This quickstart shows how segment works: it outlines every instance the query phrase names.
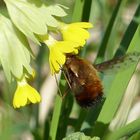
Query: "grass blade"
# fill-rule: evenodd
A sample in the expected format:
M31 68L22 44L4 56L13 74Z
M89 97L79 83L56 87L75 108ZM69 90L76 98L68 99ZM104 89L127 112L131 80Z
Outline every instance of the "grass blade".
M56 97L54 111L53 110L53 114L50 130L49 139L52 140L56 140L57 129L58 127L60 113L61 111L62 99L58 94Z
M97 122L94 129L96 134L98 136L103 136L105 131L105 130L110 122L113 118L117 110L122 98L127 86L129 82L131 77L132 77L133 73L134 72L137 65L137 62L136 64L132 66L128 69L124 71L122 71L117 74L116 75L113 82L104 105L99 116L97 120ZM140 35L139 33L140 27L139 27L136 32L133 38L129 47L128 52L132 52L135 51L140 52L140 46L139 48L140 40ZM99 131L96 131L97 130Z
M75 3L74 9L73 12L72 20L73 22L80 21L81 21L83 13L84 3L85 5L85 0L80 1L82 0L76 0ZM78 10L77 11L77 9L78 9Z
M116 52L115 55L115 57L123 55L127 50L132 38L133 38L134 35L136 30L137 30L138 24L135 20L135 18L140 16L140 5L138 5L138 6L132 20L129 25L124 35L123 39L120 44L120 46ZM132 30L133 28L133 32Z
M126 136L130 136L134 133L135 133L140 130L140 119L138 119L129 124L117 130L113 133L109 135L109 136L104 139L108 140L118 140L118 139L123 137Z
M122 4L123 3L122 0L119 0L114 10L108 25L105 33L100 46L99 49L97 56L97 58L95 62L95 63L99 63L102 62L103 58L104 60L105 51L106 53L107 44L109 40L110 35L114 24L117 17L117 15Z

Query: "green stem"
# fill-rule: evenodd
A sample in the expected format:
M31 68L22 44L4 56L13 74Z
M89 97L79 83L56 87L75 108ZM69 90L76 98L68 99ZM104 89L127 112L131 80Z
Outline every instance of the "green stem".
M57 129L58 127L60 113L61 113L62 99L58 94L56 97L54 111L53 110L53 114L50 130L49 139L52 140L56 140Z
M134 133L138 132L140 129L140 119L138 119L129 124L115 131L109 135L105 138L103 139L110 140L117 140L125 136L129 136L133 134Z
M87 0L84 5L83 10L82 21L88 22L89 20L91 8L92 2L92 0Z
M83 12L84 4L85 4L85 0L76 0L73 12L72 21L76 22L77 21L81 21Z
M97 56L97 58L95 62L95 63L99 63L103 61L105 54L106 51L105 51L107 47L108 42L111 34L112 29L117 18L117 14L119 13L119 10L122 4L122 0L119 0L114 10L109 23L108 25L102 41L100 46L99 49Z
M136 30L137 30L138 24L135 20L135 18L139 17L140 15L140 4L139 4L133 17L133 18L128 27L120 44L120 46L117 50L114 57L117 57L122 55L126 52L128 48L132 38L133 38L134 35Z

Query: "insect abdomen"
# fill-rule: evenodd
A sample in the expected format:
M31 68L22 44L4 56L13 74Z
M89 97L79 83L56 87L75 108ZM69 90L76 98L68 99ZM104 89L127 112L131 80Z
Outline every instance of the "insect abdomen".
M67 75L71 88L76 99L76 100L80 106L85 107L89 107L93 105L94 105L101 100L103 94L102 89L102 85L100 80L96 73L96 69L88 62L75 56L70 56L72 57L68 57L65 65L67 73Z
M79 105L83 107L88 107L96 105L101 99L103 94L102 90L102 86L98 80L96 81L93 82L95 83L88 85L88 84L85 86L83 86L81 93L77 94L75 94L75 97Z

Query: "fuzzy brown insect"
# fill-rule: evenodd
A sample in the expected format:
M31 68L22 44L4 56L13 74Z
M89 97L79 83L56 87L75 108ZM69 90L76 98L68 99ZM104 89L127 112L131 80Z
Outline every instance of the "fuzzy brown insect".
M76 100L80 106L84 107L88 107L97 103L102 98L103 92L103 88L100 80L97 74L97 72L95 68L87 61L78 57L73 55L74 56L68 56L64 67L68 81L76 99Z
M91 63L74 55L68 55L66 61L66 62L63 68L65 73L70 87L75 97L78 104L82 107L88 107L96 105L97 103L101 101L103 94L103 87L100 79L97 73L97 71L99 72L103 72L110 69L115 69L115 71L121 68L124 69L124 67L126 68L135 62L137 62L139 57L140 57L140 53L136 52L133 53L129 54L128 54L124 56L116 58L113 59L93 66Z

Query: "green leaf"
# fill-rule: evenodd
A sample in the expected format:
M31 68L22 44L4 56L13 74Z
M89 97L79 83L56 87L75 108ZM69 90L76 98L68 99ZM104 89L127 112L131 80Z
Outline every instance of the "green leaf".
M137 132L133 134L130 138L127 139L129 140L139 140L140 138L140 131L137 131Z
M23 132L28 131L29 133L29 124L27 124L27 123L22 121L17 123L18 124L13 124L11 120L11 123L8 119L4 120L5 119L1 120L6 122L5 123L9 126L5 128L0 132L0 139L6 140L10 140L13 135L19 136L23 134ZM7 120L8 123L6 123Z
M13 75L18 78L22 78L21 77L23 74L23 68L25 68L30 74L32 70L32 69L30 66L30 57L29 46L27 40L23 34L19 31L13 25L9 19L0 14L0 60L6 76L9 82L10 80L11 82L11 75Z
M42 14L43 17L44 15L45 23L48 25L46 26L57 27L59 23L54 17L55 16L59 17L63 17L67 15L65 11L60 7L62 6L57 4L48 6L46 4L42 4L41 9L40 7L40 11Z
M106 136L106 140L117 140L123 137L132 135L133 134L139 131L140 131L140 124L139 126L140 122L140 119L138 119L121 128L112 133L107 137Z
M71 134L67 137L62 139L65 140L100 140L100 138L99 137L95 137L91 138L90 137L85 135L85 134L80 132L76 132L76 133Z
M41 14L37 8L28 2L21 0L5 0L6 5L11 18L13 22L17 27L18 29L24 33L24 34L37 43L39 43L37 39L35 38L34 33L44 35L42 34L47 34L47 25L46 27L44 18L42 18Z
M96 124L95 126L95 130L99 130L100 131L96 131L96 135L97 135L101 136L104 132L110 122L113 118L119 106L126 89L131 78L136 68L137 64L139 60L138 58L138 61L133 65L126 70L118 72L114 78L106 100L101 111ZM140 27L139 27L134 35L132 40L129 46L128 53L136 51L136 52L140 52L140 46L139 48L140 40Z
M26 0L5 0L6 5L8 9L8 11L13 22L17 27L18 29L35 42L39 44L39 42L37 38L36 39L35 34L39 35L43 35L47 34L47 26L56 27L58 26L58 22L54 17L54 16L58 17L62 17L66 15L65 11L61 8L63 6L57 5L48 6L47 4L43 3L41 3L41 1L30 0L30 2Z
M65 85L62 81L61 83L61 80L64 81L64 77L65 76L61 75L61 79L59 83L59 87L60 89L59 88L58 93L55 100L55 102L54 109L51 123L49 135L49 140L56 140L57 131L59 122L59 119L61 114L62 100L62 96L61 98L58 94L59 94L59 90L60 91L63 93L65 90Z
M81 21L83 12L84 4L85 4L85 0L80 1L82 0L76 0L75 3L74 9L73 12L72 21L77 22L77 21ZM78 10L77 11L77 9L78 9Z
M50 134L49 135L51 140L55 140L56 138L57 131L59 120L60 113L61 113L62 99L59 95L57 95L55 101L55 107L54 108L52 120L50 130Z
M99 63L103 61L104 59L105 54L107 47L108 42L112 31L114 25L117 18L117 16L119 12L119 11L121 8L123 4L124 2L125 4L125 1L119 0L118 1L116 7L115 7L110 20L106 29L106 31L103 38L100 46L99 49L97 56L97 58L95 63Z
M137 22L139 25L140 21L140 17L136 17L134 18L135 22Z

